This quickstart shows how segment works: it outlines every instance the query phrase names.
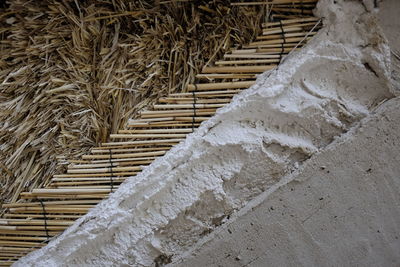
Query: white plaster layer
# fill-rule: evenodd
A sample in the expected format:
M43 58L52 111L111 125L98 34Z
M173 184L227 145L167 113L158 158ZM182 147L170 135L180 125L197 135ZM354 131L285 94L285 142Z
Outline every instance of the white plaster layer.
M384 100L394 96L390 84L390 52L385 40L376 24L375 19L359 1L322 0L318 5L318 14L325 17L325 26L309 44L299 52L288 57L277 69L262 75L254 86L235 97L230 105L218 111L216 115L163 157L157 160L140 174L124 183L110 198L102 202L47 246L21 259L15 266L53 266L86 265L105 266L126 264L137 266L149 266L165 262L189 249L202 237L207 235L224 222L235 212L256 196L275 185L315 153L323 149L337 137L346 132Z

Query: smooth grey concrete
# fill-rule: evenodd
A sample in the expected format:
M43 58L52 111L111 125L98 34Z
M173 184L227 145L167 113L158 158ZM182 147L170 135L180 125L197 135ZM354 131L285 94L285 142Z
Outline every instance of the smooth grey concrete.
M379 23L383 30L392 48L400 52L400 0L384 0L378 4L378 8L379 6L378 19Z
M321 153L313 156L297 174L293 174L295 179L270 194L265 194L256 200L235 220L224 225L189 255L179 262L170 265L175 266L352 266L400 266L400 103L400 97L385 102L372 117L364 119L356 130L347 134Z
M400 0L384 0L378 4L379 11L377 15L379 25L381 26L386 37L388 39L392 54L391 58L392 62L392 76L395 87L399 89L397 91L400 95Z

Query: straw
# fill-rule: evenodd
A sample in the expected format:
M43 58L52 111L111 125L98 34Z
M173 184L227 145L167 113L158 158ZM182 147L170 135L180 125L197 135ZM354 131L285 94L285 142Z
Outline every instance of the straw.
M64 159L78 158L89 151L91 147L108 140L109 134L121 129L129 118L137 116L137 111L154 103L157 98L173 93L185 91L188 84L194 82L195 74L200 72L202 67L213 58L219 57L233 45L240 45L254 38L259 33L263 10L256 7L229 7L230 1L163 1L161 6L152 6L151 1L70 1L37 1L15 0L0 11L0 188L8 188L0 191L0 200L5 202L17 200L20 192L47 185L52 174L64 172L66 165Z

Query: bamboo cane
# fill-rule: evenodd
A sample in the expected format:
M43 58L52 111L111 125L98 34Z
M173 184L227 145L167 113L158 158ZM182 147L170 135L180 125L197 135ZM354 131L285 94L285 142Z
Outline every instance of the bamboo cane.
M77 189L75 188L84 189L111 189L111 187L116 190L119 188L119 184L115 184L113 183L112 187L110 184L102 185L87 185L76 187L78 186L61 186L53 188L48 188L51 189Z
M264 23L263 22L262 27L267 28L271 26L279 26L280 24L285 25L291 24L295 24L307 22L315 21L315 22L319 20L319 18L315 17L312 17L308 18L298 18L294 19L282 20L279 22L270 22Z
M0 246L0 251L3 252L7 252L5 251L12 252L21 252L30 251L34 249L35 248L28 248L30 249L22 248L6 246ZM7 235L15 234L19 234L17 233L12 233L10 234ZM26 235L23 233L21 233L21 235ZM37 232L35 231L28 231L31 232ZM46 233L44 232L43 232L44 234Z
M44 215L42 214L26 214L28 213L20 214L13 214L7 213L3 215L6 218L44 218ZM74 215L58 214L45 214L46 218L58 218L73 219L75 220L80 218L82 216L78 215Z
M201 124L197 123L186 123L175 121L175 123L163 123L159 122L146 124L131 124L126 127L135 128L151 128L168 127L191 127L192 125L196 127L197 127Z
M222 73L220 74L198 74L197 73L196 78L201 79L206 79L210 80L217 79L255 79L257 75L253 74L236 74L228 73L222 74Z
M218 108L223 107L227 104L198 104L196 101L196 104L177 104L159 105L154 105L153 108L156 109L192 109L194 108L199 109L203 109ZM177 130L183 130L181 129L174 129ZM173 130L171 129L166 129L169 130Z
M139 172L137 171L131 171L129 172L116 172L110 173L112 172L102 173L83 174L63 174L55 175L52 177L60 178L79 177L90 177L105 176L109 177L116 176L133 176L137 174Z
M316 7L315 6L314 4L304 4L296 3L292 4L281 4L278 6L275 7L284 8L293 8L300 9L311 10Z
M74 189L53 189L39 188L37 189L33 189L32 194L73 194L73 195L78 193L83 194L91 194L104 193L108 193L111 191L108 189L91 189L93 190L87 189L78 189L80 188Z
M161 117L165 117L174 116L175 121L179 117L194 117L210 115L214 115L216 111L216 109L209 109L195 110L191 110L187 109L189 110L174 110L166 112L161 111L157 111L151 112L149 111L144 114L142 114L142 117L146 118ZM173 135L167 136L157 135L153 135L153 137L148 137L144 136L141 138L173 138ZM187 135L178 135L174 138L183 138ZM135 137L130 137L133 138Z
M201 104L205 104L224 103L229 103L231 102L231 98L217 99L196 99L196 101L193 100L193 97L177 98L172 98L166 97L159 100L160 103L179 104L191 104L195 102Z
M109 173L111 168L111 167L109 168L96 168L86 169L82 168L74 169L69 169L68 168L67 173L72 174L80 174L95 173L93 174L102 173ZM112 169L113 171L118 172L138 171L142 171L142 167L139 167L135 166L133 167L112 167Z
M259 36L255 39L260 40L265 40L276 39L283 38L283 36L286 38L297 37L301 36L303 37L308 34L310 36L312 36L316 34L318 32L308 32L304 31L302 32L286 33L282 34L270 35L265 35Z
M298 18L298 15L294 14L290 14L286 13L287 14L278 13L273 15L275 21L276 20L286 20ZM304 18L310 18L313 16L309 16L304 15L300 17Z
M238 6L257 5L274 5L285 4L304 3L315 3L319 0L268 0L266 1L241 2L235 2L230 4L233 6Z
M4 250L4 252L0 250L0 259L5 260L12 260L11 258L17 257L17 256L21 257L21 255L23 256L27 254L28 253L30 252L28 250L26 253L22 252L5 252ZM0 266L4 266L2 265L0 265Z
M3 255L24 255L34 250L35 248L36 247L32 246L28 248L24 247L6 246L0 246L0 254Z
M19 195L21 199L52 199L102 199L108 197L109 193L97 194L79 194L71 195L73 194L61 195L45 195L47 196L36 195L32 193L28 192L23 192Z
M261 48L258 50L264 50L263 52L259 52L254 54L241 54L237 53L237 54L228 55L224 58L236 60L238 59L240 60L242 59L247 60L245 59L249 60L252 58L259 59L260 54L261 55L265 57L265 60L269 60L277 62L280 62L276 60L280 58L280 55L285 55L293 51L297 51L301 49L300 48L296 48L292 47L294 48L269 48L265 49Z
M126 158L108 159L100 159L96 160L96 159L90 161L91 164L106 163L111 163L109 162L115 163L119 163L120 165L124 165L126 162L126 164L139 165L149 161L153 161L159 156L151 156L153 157L149 157L131 158Z
M175 117L176 120L181 121L192 121L194 120L196 122L200 122L205 121L211 118L207 117L192 117L188 116L190 117Z
M284 42L284 40L282 39L277 39L277 40L259 41L251 43L249 44L251 45L244 46L244 48L248 48L261 47L265 44L279 43L279 44ZM290 38L286 39L286 42L298 42L303 40L304 39L304 41L307 41L311 39L311 37L303 38L299 37L294 37L296 38Z
M19 235L36 236L47 236L47 233L44 231L30 230L20 231L16 232L15 230L9 231L4 231L0 230L0 234L7 235L16 235L21 236ZM0 246L0 251L23 251L23 249L19 250L17 249L13 250L14 247L12 247L2 246L1 248ZM48 233L50 236L54 236L61 233L61 231L48 231Z
M306 30L310 30L314 25L315 27L316 22L309 22L311 23L296 24L280 27L275 27L263 29L262 34L262 36L276 35L280 34L281 36L276 38L281 38L282 36L282 34L288 34L298 32L302 32Z
M258 53L262 55L264 53L269 51L269 49L282 49L282 47L285 48L294 48L299 43L284 43L282 44L272 44L266 45L262 48L256 48L242 49L244 48L236 49L231 51L231 54L258 54ZM226 55L231 55L228 53L226 53Z
M202 91L213 90L228 89L247 88L254 84L255 80L251 81L246 81L228 82L216 83L196 84L197 85L190 84L187 86L187 90L190 91Z
M14 257L16 255L25 255L31 251L33 251L32 250L24 248L12 247L6 247L9 248L16 248L17 250L3 250L1 249L5 247L0 247L0 255L5 256L9 255L10 257ZM19 248L21 250L18 250Z
M262 55L267 56L272 52L278 51L281 52L290 51L295 48L298 43L283 43L279 44L272 44L273 47L268 47L271 45L264 45L267 47L261 48L244 49L240 49L233 51L232 50L232 54L226 54L227 56L234 55Z
M146 119L142 118L128 121L130 122L128 123L134 123L151 122L158 122L173 121L173 117L166 117L162 118L148 118Z
M0 260L5 260L9 261L14 259L11 259L15 257L20 257L25 255L28 253L23 254L19 253L21 254L12 254L6 253L4 254L0 252ZM5 265L1 264L0 266L9 266L9 265ZM11 263L13 263L12 261L10 264L11 266Z
M142 134L147 133L151 134L156 133L188 133L192 132L192 129L190 128L177 128L171 129L166 128L162 129L155 129L135 130L120 130L119 129L118 134ZM191 105L167 105L172 107L170 107L171 108L176 108L180 107L185 108ZM165 106L163 105L157 105L160 106ZM221 106L222 105L218 106L221 107ZM165 108L169 108L169 107L167 107Z
M270 63L278 63L279 61L279 59L263 59L259 60L242 60L220 61L215 62L216 65L229 65L246 64L253 64Z
M188 110L189 111L185 113L181 113L161 114L149 114L144 116L149 117L161 116L160 117L164 116L168 116L172 115L176 117L173 118L177 121L182 121L182 118L191 118L191 120L184 119L183 121L188 121L193 122L191 121L197 122L200 120L196 119L200 117L205 117L208 119L213 115L215 114L216 110L212 111L200 111ZM199 121L203 121L204 120L202 120Z
M111 182L109 179L108 180L100 181L92 180L94 181L76 182L78 181L66 182L53 182L51 188L62 188L70 186L89 186L101 184L110 184ZM124 181L113 179L113 185L119 185L119 184Z
M161 114L163 115L174 114L178 114L178 116L182 114L192 114L191 110L146 110L148 111L143 111L140 113L143 118L147 118L144 116L151 115L157 115ZM217 111L216 110L216 108L210 108L208 109L198 109L196 113L213 112ZM169 117L173 117L177 115L169 115L171 116L166 116Z
M120 149L116 148L108 149L104 149L101 147L92 148L91 151L91 153L97 154L95 153L104 154L109 154L111 150L112 155L113 154L124 153L144 152L146 152L168 150L171 148L167 146L162 146L160 147L150 147L127 149ZM126 131L130 131L128 130L123 130ZM125 132L120 132L123 133Z
M185 138L186 136L186 134L111 134L110 137L112 139L120 138L137 139L141 139L146 138L144 139L153 138ZM159 114L152 114L154 115L152 115L150 114L145 116L155 116ZM186 112L188 113L183 113L182 115L186 114L190 115L192 113ZM173 115L177 115L177 113L172 113Z
M16 259L9 259L11 260L4 261L0 261L0 266L3 267L3 266L6 267L10 266L16 261L18 260Z
M19 258L24 256L28 254L30 252L22 253L24 252L16 253L11 253L13 254L7 253L1 253L0 251L0 267L8 267L15 263Z
M28 236L0 236L0 240L4 240L21 241L25 240L29 241L33 240L34 241L46 241L47 239L47 237ZM2 255L4 254L0 252L0 255Z
M91 205L86 205L83 207L76 207L70 206L66 207L62 206L46 206L45 209L46 213L58 213L63 212L68 213L66 212L79 213L86 212L91 208L95 206ZM23 207L19 208L10 208L10 212L15 213L24 213L28 212L37 213L43 213L43 211L42 207ZM62 190L104 190L102 189L85 189L77 188L75 189L46 189L47 191L51 191L47 193L50 194L52 191L49 190L61 190L60 193L63 193ZM40 194L47 194L44 190ZM111 190L107 189L103 189L108 191L109 193L110 191ZM39 194L40 193L33 193L35 194Z
M204 92L205 91L200 92L196 92L195 96L196 98L202 96L208 95L212 97L222 96L222 97L226 95L234 95L243 90L241 89L231 89L229 90L210 91ZM193 94L191 93L180 93L178 94L171 94L168 96L173 97L193 97Z
M93 182L100 181L105 181L110 182L110 179L106 177L85 177L81 178L53 178L52 181L55 182L73 181L95 181ZM112 179L114 180L112 181L119 182L123 181L127 178L125 177L116 177Z
M102 143L102 146L108 147L117 146L121 148L125 147L129 147L137 145L142 145L147 144L145 145L156 144L162 145L169 144L176 144L183 140L182 138L178 139L164 139L152 140L134 141L114 142L110 142Z
M65 230L68 226L46 226L48 227L42 226L15 226L15 229L11 231L17 231L34 230L46 230L57 231L61 231ZM10 245L12 244L4 242L3 244L0 240L0 245L5 245L12 246Z
M103 168L107 167L108 168L112 167L114 171L115 167L131 166L140 166L149 164L154 161L155 157L151 160L132 161L122 162L112 162L105 160L105 162L96 162L89 164L82 164L72 165L67 168L72 169L76 169L95 168Z
M204 73L223 73L227 72L236 73L261 73L265 71L273 69L276 65L265 65L263 66L247 66L227 67L204 67L202 71Z
M279 55L274 55L262 53L257 53L253 54L228 54L224 55L224 58L237 58L252 59L250 58L257 59L279 59ZM270 66L276 66L275 64L271 64ZM284 54L288 54L286 53L281 53ZM272 67L271 68L272 70Z
M105 147L119 146L119 148L123 148L125 144L126 145L148 145L152 144L165 145L171 143L179 143L179 142L184 139L165 139L167 140L161 139L157 139L159 140L152 140L134 141L116 142L112 142L102 143L102 146Z
M278 54L276 53L282 54L280 53L285 54L292 52L290 51L299 50L302 46L300 43L300 47L295 48L295 46L291 47L284 48L280 47L276 48L259 48L259 53L266 54Z
M86 163L89 161L85 160L79 160L67 159L69 160L65 160L69 163L74 163L78 164L82 163Z
M71 200L69 201L55 201L45 202L45 204L60 205L66 205L87 204L96 204L99 202L96 200L87 200L83 201L79 200ZM3 204L2 207L5 208L27 207L37 206L41 206L43 204L40 202L27 202L23 203L13 203ZM109 178L105 178L103 179L107 179Z
M17 225L42 225L45 223L48 225L71 225L75 222L73 221L50 220L34 220L28 219L30 220L24 219L0 219L0 225L8 225L12 226Z
M311 10L297 8L285 8L277 7L273 7L274 12L275 11L282 12L287 12L301 14L312 15L313 13L313 11Z
M160 151L140 152L132 153L112 154L103 154L87 155L83 155L82 158L87 159L115 159L128 158L132 159L135 158L139 158L151 156L158 156L163 155L168 151L166 150L162 150Z

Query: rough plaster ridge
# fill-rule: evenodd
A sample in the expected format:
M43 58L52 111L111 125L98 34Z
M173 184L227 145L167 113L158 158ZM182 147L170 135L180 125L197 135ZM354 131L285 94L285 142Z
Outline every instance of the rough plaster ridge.
M108 199L102 202L47 246L21 259L15 266L45 266L89 265L104 266L126 264L138 266L151 266L156 261L168 261L171 256L180 255L196 243L199 238L207 235L253 198L277 183L316 152L321 150L367 115L382 101L393 96L390 86L390 58L389 49L373 17L359 1L338 1L322 0L318 5L318 14L325 17L325 28L301 51L288 57L277 69L262 75L254 86L236 97L230 105L222 109L209 121L205 123L193 134L163 157L157 160L140 174L126 182Z

